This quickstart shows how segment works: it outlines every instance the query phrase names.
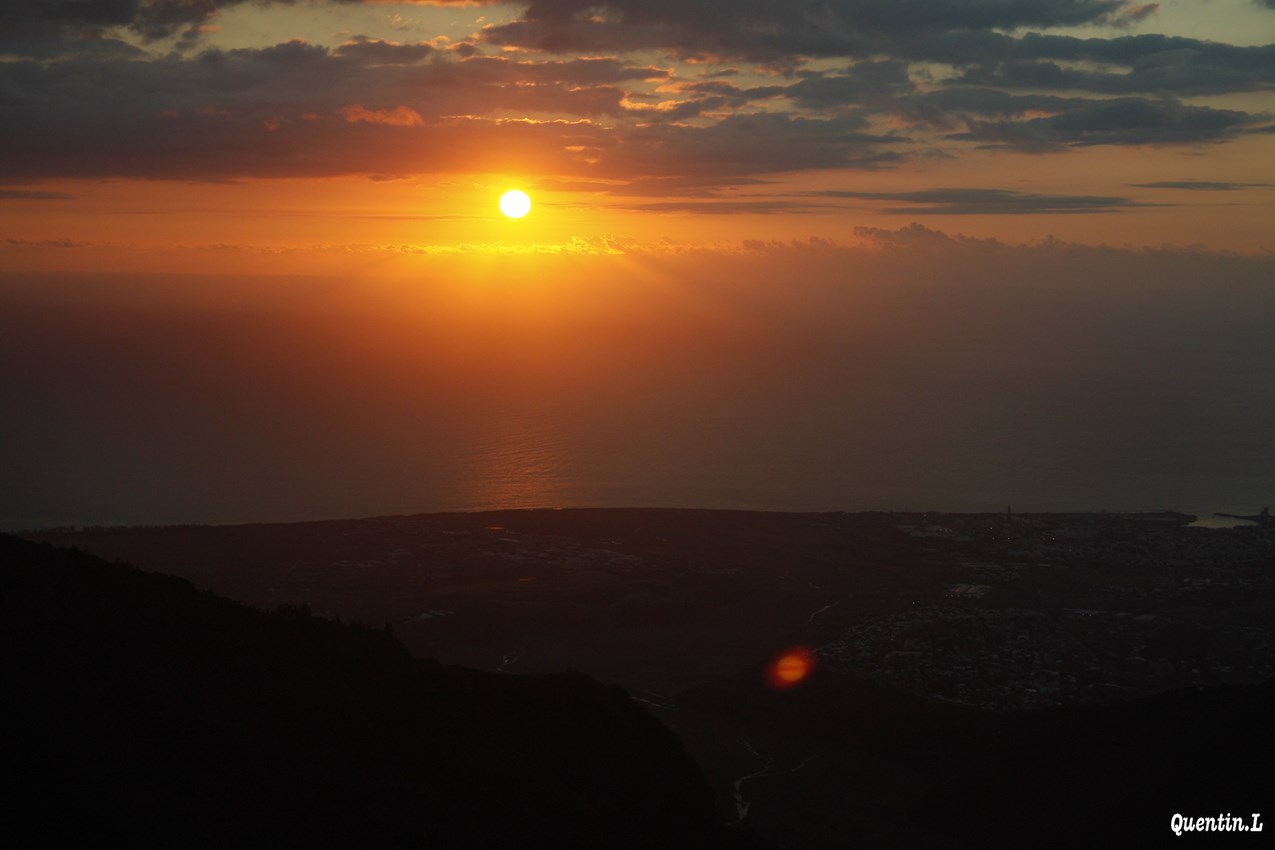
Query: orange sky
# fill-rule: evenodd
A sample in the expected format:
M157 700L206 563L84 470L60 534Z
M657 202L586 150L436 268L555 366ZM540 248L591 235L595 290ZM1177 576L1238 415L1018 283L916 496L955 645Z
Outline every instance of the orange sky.
M1019 242L1043 239L1122 245L1198 244L1252 254L1275 247L1274 132L1275 47L1253 36L1275 23L1275 13L1254 2L1133 4L1111 0L1012 0L957 8L921 0L905 3L743 4L724 17L697 2L367 3L166 5L120 0L91 13L24 0L0 40L0 76L17 96L3 103L0 182L1 269L183 267L194 248L269 254L273 266L298 270L329 265L332 251L568 251L817 238L854 244L856 227L897 228L914 221L947 232ZM523 222L502 219L495 202L511 186L530 192L536 208Z

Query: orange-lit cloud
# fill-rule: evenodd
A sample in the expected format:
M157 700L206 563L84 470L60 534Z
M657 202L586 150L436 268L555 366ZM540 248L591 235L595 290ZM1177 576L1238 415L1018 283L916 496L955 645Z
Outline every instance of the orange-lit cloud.
M1120 16L1121 21L1136 22L1140 22L1156 14L1160 11L1160 3L1144 3L1142 4L1130 2Z
M600 5L579 0L537 0L513 23L486 29L464 52L438 48L438 39L407 43L359 33L333 48L294 40L264 48L209 49L149 56L123 40L99 39L90 53L69 33L76 14L84 26L118 23L154 37L186 19L200 23L217 4L152 4L120 0L100 6L74 8L70 19L54 21L43 4L23 2L0 47L16 57L0 66L0 82L27 95L5 106L5 126L29 128L0 135L0 177L117 176L207 178L465 170L439 152L457 145L456 118L594 121L587 134L558 124L520 159L543 176L624 179L724 175L739 178L829 168L868 170L892 167L939 153L951 158L989 146L1040 154L1097 147L1201 145L1228 141L1271 126L1260 112L1185 98L1262 90L1275 83L1274 47L1235 46L1177 36L1090 38L1004 34L1003 28L1113 22L1130 10L1117 0L1022 0L997 4L800 2L722 9L718 3L609 1ZM476 157L528 144L505 122L466 127L464 142ZM348 124L419 131L351 139L332 126L289 133L287 125L336 113ZM691 78L687 67L653 65L645 49L705 51L705 39L716 42L713 59ZM731 56L765 62L777 75L763 80L730 64ZM521 51L507 56L495 48L512 45Z
M340 113L345 120L350 123L365 123L404 127L418 127L425 125L424 119L413 109L403 106L398 106L392 109L369 110L358 103L341 108Z
M254 33L236 39L236 14L210 17L239 3L114 0L90 4L15 0L0 36L0 90L23 93L0 104L0 182L24 184L13 191L67 193L58 182L121 179L219 182L353 177L435 180L451 175L506 175L596 214L602 233L622 214L645 236L674 219L697 218L704 239L738 237L738 220L786 221L784 236L838 235L879 215L997 217L1007 228L1026 213L1041 222L1036 234L1080 232L1060 217L1142 223L1135 240L1195 238L1190 216L1230 219L1256 235L1269 192L1245 192L1246 210L1220 208L1204 193L1155 192L1171 183L1247 185L1275 153L1275 124L1261 98L1275 83L1275 46L1201 39L1190 32L1150 32L1169 16L1123 0L1011 0L955 4L938 0L850 0L725 4L708 0L540 0L503 6L491 16L442 0L462 22L443 35L422 16L409 27L368 22L371 31L325 36L302 24L298 4L277 2L267 12L274 45ZM456 198L422 193L431 215L456 215ZM454 232L454 244L481 244L487 234ZM540 241L561 245L573 232L563 229ZM60 236L24 227L21 237ZM801 232L797 217L820 221ZM10 205L34 198L0 196Z

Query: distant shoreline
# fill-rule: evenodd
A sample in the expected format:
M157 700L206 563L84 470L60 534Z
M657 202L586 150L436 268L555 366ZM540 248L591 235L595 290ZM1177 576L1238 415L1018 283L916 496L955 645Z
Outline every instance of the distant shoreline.
M471 510L445 510L315 519L157 523L79 523L21 524L0 520L0 533L23 534L63 533L96 530L211 528L228 528L254 526L288 526L417 518L522 514L547 511L580 514L602 512L612 514L624 513L707 514L741 514L811 516L846 515L893 515L902 517L980 516L995 517L1013 516L1018 517L1180 517L1182 526L1218 529L1259 526L1254 521L1217 515L1211 511L1192 512L1171 510L1115 510L981 511L926 510L843 510L807 511L692 507L573 507L506 508Z

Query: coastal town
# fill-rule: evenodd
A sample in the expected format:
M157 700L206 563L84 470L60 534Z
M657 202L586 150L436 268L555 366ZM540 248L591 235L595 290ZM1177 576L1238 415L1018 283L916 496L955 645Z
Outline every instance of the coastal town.
M641 692L670 694L748 665L789 643L811 646L825 674L843 673L920 695L996 710L1118 700L1190 685L1261 681L1275 676L1275 633L1268 615L1275 601L1275 530L1256 515L1231 527L1202 527L1182 513L859 513L781 514L722 511L548 510L396 517L304 524L47 531L41 537L170 571L257 605L304 604L327 616L390 624L416 654L503 672L537 672L574 667Z

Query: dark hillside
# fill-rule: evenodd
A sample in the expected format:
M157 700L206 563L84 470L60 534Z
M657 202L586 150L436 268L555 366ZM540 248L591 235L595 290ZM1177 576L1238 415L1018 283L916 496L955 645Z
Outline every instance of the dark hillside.
M0 536L0 613L6 650L7 772L19 787L9 802L5 835L22 837L21 846L65 845L74 840L134 847L415 847L434 848L593 847L738 847L740 839L715 822L711 790L674 736L630 701L624 691L573 673L516 678L415 660L389 632L317 618L301 607L262 612L197 590L188 581L106 562L81 552Z
M762 834L779 835L797 811L808 821L809 847L842 847L845 836L827 814L835 806L865 810L858 815L860 846L1031 847L1072 848L1158 846L1184 840L1170 830L1175 813L1190 819L1231 815L1252 828L1256 812L1265 833L1275 795L1269 755L1275 751L1275 683L1185 688L1121 703L1061 707L997 714L884 689L869 681L815 672L806 686L781 693L763 686L757 670L683 696L682 704L735 720L774 755L786 730L800 730L805 750L825 759L840 756L883 781L892 767L902 768L920 790L908 800L906 780L897 782L890 794L857 787L839 803L834 796L788 795L778 782L764 799L755 786L753 818ZM1244 838L1190 834L1186 841L1226 844ZM784 765L798 764L799 752L785 754ZM876 822L866 816L868 802L876 806ZM819 768L814 759L803 771Z

